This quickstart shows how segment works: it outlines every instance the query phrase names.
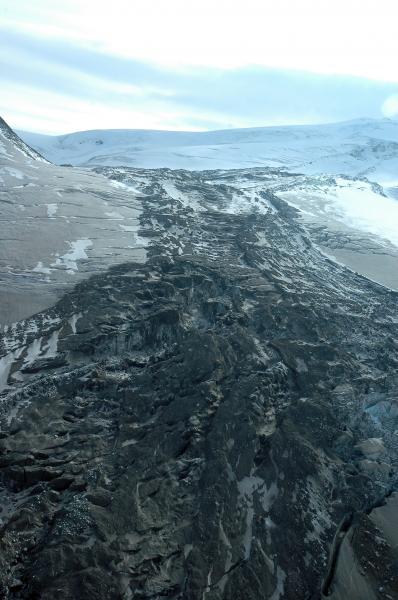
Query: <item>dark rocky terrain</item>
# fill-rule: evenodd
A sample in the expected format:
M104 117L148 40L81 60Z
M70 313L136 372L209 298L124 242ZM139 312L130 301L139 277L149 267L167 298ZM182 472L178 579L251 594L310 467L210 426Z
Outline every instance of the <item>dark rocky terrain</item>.
M0 450L0 596L9 600L60 599L315 600L398 599L397 505L398 401L398 295L328 259L316 246L295 209L277 196L273 185L249 197L231 185L232 172L220 182L220 172L173 171L173 183L165 185L169 171L101 168L99 173L139 191L139 236L146 240L146 260L123 262L82 281L67 291L53 307L4 329L0 344L1 417ZM279 174L269 170L270 183Z

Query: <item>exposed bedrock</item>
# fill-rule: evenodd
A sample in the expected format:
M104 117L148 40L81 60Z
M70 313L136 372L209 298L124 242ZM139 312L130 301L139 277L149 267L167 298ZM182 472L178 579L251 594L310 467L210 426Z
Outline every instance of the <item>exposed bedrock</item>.
M1 457L0 595L9 599L173 599L212 600L396 598L398 594L396 511L398 424L397 295L330 261L315 248L297 219L296 211L270 193L258 197L259 210L245 213L224 212L223 203L233 191L216 186L206 205L195 211L184 203L183 192L195 200L204 183L181 173L180 195L166 195L158 182L144 183L140 234L149 240L147 262L122 264L80 283L51 309L17 325L3 334Z

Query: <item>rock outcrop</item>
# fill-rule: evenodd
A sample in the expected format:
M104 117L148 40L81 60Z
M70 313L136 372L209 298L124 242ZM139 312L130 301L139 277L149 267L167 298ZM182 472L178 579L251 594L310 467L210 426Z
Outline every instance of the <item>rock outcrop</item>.
M141 190L140 236L147 240L147 261L120 264L79 283L53 307L4 331L0 369L3 383L0 458L1 471L0 596L10 599L161 599L214 600L392 598L398 597L396 501L398 433L398 319L397 294L373 283L326 258L313 244L294 209L269 191L245 197L226 183L216 182L216 173L175 172L165 191L168 171L102 169L101 173Z

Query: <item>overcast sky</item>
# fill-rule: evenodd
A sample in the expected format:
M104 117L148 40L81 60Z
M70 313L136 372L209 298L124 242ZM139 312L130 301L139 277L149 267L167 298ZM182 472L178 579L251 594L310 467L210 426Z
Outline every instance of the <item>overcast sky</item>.
M0 0L0 67L1 79L0 114L15 128L54 134L94 128L138 128L198 130L279 124L328 122L363 117L398 117L398 36L396 31L398 16L398 0L106 0Z

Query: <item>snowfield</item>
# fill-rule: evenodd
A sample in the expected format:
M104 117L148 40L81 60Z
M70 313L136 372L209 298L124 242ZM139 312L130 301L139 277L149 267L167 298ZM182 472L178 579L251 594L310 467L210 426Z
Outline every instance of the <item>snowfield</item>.
M398 121L389 119L374 120L370 119L360 119L343 123L311 126L270 127L201 132L179 132L140 130L95 130L56 136L43 135L21 131L19 136L49 160L57 164L67 164L83 166L128 166L148 168L166 168L196 170L259 167L277 167L308 174L331 173L364 177L393 186L398 174Z

